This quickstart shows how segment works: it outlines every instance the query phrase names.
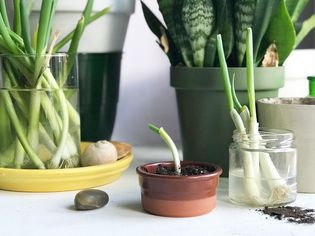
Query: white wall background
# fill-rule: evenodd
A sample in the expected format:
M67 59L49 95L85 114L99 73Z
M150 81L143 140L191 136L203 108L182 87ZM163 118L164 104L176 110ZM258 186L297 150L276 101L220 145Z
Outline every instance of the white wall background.
M161 143L160 138L147 129L147 123L153 123L162 126L170 133L175 140L179 141L179 129L177 113L175 93L169 84L169 61L157 44L155 36L151 33L146 24L144 19L139 1L137 1L135 14L132 15L129 26L125 43L122 65L121 77L120 96L114 131L112 139L128 141L133 144ZM152 9L157 9L156 1L146 0L147 5Z

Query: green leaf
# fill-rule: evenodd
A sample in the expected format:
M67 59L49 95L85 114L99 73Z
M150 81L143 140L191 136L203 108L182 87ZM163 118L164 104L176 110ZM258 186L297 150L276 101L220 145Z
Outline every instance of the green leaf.
M211 0L184 0L182 11L182 21L190 41L191 46L193 50L193 57L195 66L203 67L204 63L205 53L205 49L208 39L212 33L215 28L215 13L213 4Z
M177 0L158 0L159 8L161 13L162 13L164 21L167 26L169 32L175 44L177 44L175 26L176 22L174 21L174 17L173 10L175 5L175 1Z
M20 35L21 33L21 26L20 9L20 0L15 0L13 1L14 5L14 17L13 21L14 25L13 25L14 27L13 28L15 32L16 33Z
M285 3L289 14L293 23L295 23L298 19L302 12L306 6L308 4L309 0L285 0Z
M288 12L285 5L285 0L281 0L279 6L277 10L273 16L267 31L263 39L259 49L258 58L262 58L266 51L268 47L272 42L276 44L279 56L279 64L282 65L285 60L292 51L295 45L295 40L296 38L294 26L292 22Z
M159 130L161 129L152 124L149 124L148 127L149 129L158 134L159 134Z
M94 0L88 0L88 1L82 14L83 14L83 16L85 20L86 21L90 18L94 2ZM85 22L86 25L87 22Z
M267 30L271 20L274 9L277 9L279 6L280 0L257 0L254 20L252 28L253 30L254 50L254 62L256 63L261 59L257 59L257 56L260 45L263 38Z
M21 0L20 2L21 16L21 33L24 43L26 52L29 54L33 54L33 50L31 46L30 31L29 17L27 11L26 5L25 4L25 0Z
M160 21L145 4L141 1L143 12L145 19L150 29L156 36L160 40L164 31L166 34L168 40L169 48L167 55L172 65L175 66L180 63L180 57L179 52L174 43L174 42L165 26L160 22Z
M175 27L176 38L177 42L176 46L179 48L182 59L187 67L192 67L194 66L192 49L188 36L183 24L182 19L182 14L181 10L183 6L183 0L177 0L174 7L173 11L174 17L174 22L176 22Z
M222 35L222 38L225 56L226 60L229 57L232 52L234 44L234 27L232 10L233 4L233 0L214 0L213 2L215 7L216 13L216 26L218 33Z
M74 34L74 30L69 33L62 39L57 43L53 49L53 53L55 53L57 52L71 40ZM85 25L85 26L90 24L106 14L110 11L110 7L107 7L98 12L93 15L92 15L86 20Z
M204 66L209 67L213 67L215 63L216 54L217 40L217 31L215 31L208 40L205 50L206 50L205 57L205 61Z
M295 48L296 47L303 41L303 40L308 34L309 32L315 28L315 14L304 21L301 27L301 28L296 36Z
M84 29L86 22L85 24L85 19L83 15L78 22L73 36L71 42L68 52L69 56L67 64L67 75L69 75L71 71L77 55L76 55L80 40L82 36ZM66 79L65 77L63 82L62 80L62 85L63 85Z
M244 63L245 54L246 48L246 29L252 27L252 26L254 19L255 16L256 0L235 0L234 7L234 14L235 28L234 26L235 34L235 45L236 61L238 66L242 66Z
M8 18L6 10L6 7L5 0L0 0L0 14L2 15L4 22L6 26L7 27L9 28L10 27Z

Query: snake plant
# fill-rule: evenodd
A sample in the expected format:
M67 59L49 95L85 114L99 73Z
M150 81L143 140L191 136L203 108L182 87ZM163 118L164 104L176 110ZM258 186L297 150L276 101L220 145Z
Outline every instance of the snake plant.
M225 57L229 67L242 67L246 65L245 50L246 52L246 28L252 28L253 40L253 54L255 66L261 66L264 56L272 44L277 51L279 60L277 64L282 65L293 49L297 47L311 30L315 28L315 14L304 21L300 21L299 17L310 0L195 0L157 0L164 22L161 22L142 1L143 12L147 23L153 33L158 37L160 45L169 58L172 65L184 65L190 67L212 67L219 66L219 60L216 51L217 47L216 42L216 35L221 33Z

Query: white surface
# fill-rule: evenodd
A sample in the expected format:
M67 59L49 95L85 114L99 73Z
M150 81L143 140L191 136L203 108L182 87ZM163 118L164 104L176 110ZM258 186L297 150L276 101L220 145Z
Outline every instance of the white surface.
M175 93L175 91L169 84L170 76L169 69L170 65L168 59L156 43L156 37L151 33L146 24L143 15L139 2L137 1L135 14L131 18L125 43L121 75L120 98L118 106L118 111L113 135L113 139L121 140L125 140L134 144L143 144L158 143L160 139L150 133L146 127L147 123L152 122L158 125L163 125L176 141L180 141L180 137ZM308 95L308 85L306 77L311 74L315 74L314 57L315 59L315 50L299 50L292 53L286 62L286 80L285 87L279 91L279 95L283 97L295 96L302 97ZM153 11L161 18L156 1L148 0L144 0Z
M134 152L135 160L127 172L117 181L109 185L100 188L108 193L110 198L109 204L103 208L97 210L80 212L73 210L73 200L76 192L52 193L21 193L0 191L0 203L1 215L0 236L30 235L35 236L39 235L52 236L74 235L78 236L95 235L108 235L112 236L133 235L179 235L183 236L200 235L236 236L240 235L244 236L248 235L263 236L270 235L285 236L294 235L305 236L314 235L315 225L296 225L268 218L252 209L237 206L230 203L227 198L227 180L222 178L218 191L217 207L210 213L204 216L189 218L170 218L151 215L142 211L140 203L140 189L135 171L135 166L153 161L171 159L169 151L164 148L145 148L135 147ZM297 200L293 205L309 208L315 208L315 195L309 194L299 194Z

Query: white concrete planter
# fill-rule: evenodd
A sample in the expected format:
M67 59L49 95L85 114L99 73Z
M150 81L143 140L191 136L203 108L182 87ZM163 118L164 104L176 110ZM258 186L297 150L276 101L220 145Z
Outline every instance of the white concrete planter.
M290 129L295 133L296 141L296 145L298 150L297 175L298 192L304 192L315 193L315 121L315 98L279 98L271 99L267 98L258 100L258 114L260 126L269 128Z
M89 25L86 29L80 43L79 52L122 52L123 47L130 16L134 12L135 6L135 0L95 0L93 9L93 13L99 11L110 5L111 9L108 14ZM75 28L78 21L84 8L86 1L70 0L62 0L58 2L54 23L54 30L60 30L61 32L60 38L61 38ZM39 12L42 0L37 0L34 5L30 20L32 29L34 29L37 24L39 16Z

